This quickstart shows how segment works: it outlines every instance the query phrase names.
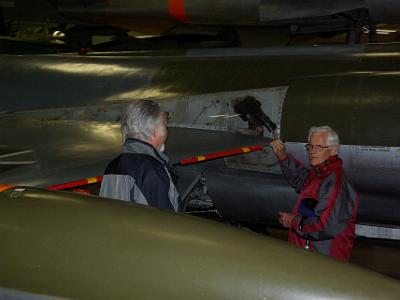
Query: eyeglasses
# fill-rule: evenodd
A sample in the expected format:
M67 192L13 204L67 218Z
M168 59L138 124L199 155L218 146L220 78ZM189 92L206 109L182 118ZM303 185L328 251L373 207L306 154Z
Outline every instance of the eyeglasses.
M327 148L330 148L331 146L315 145L310 144L306 144L305 147L306 150L308 151L317 150L315 151L319 152Z

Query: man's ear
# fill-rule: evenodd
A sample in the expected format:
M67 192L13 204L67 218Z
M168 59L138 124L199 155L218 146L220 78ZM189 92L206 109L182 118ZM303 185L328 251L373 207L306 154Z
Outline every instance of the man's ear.
M330 155L333 156L338 154L338 147L336 146L332 146L330 149Z
M146 141L154 146L154 143L156 139L156 130L153 128L151 131L151 133L149 137L149 139L150 140Z
M158 125L155 125L152 130L152 137L155 138L158 136Z

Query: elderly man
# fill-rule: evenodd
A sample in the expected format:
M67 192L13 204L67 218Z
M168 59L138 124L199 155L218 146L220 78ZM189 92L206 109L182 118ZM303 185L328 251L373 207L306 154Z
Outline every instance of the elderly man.
M309 130L308 142L305 146L308 154L311 170L306 169L302 164L286 152L284 144L281 140L275 140L270 144L279 160L281 168L290 185L292 185L300 195L292 213L279 212L279 221L284 227L289 228L289 242L304 248L333 257L340 260L348 260L353 246L358 199L358 195L349 182L344 173L342 166L342 160L338 157L339 139L337 133L327 126L313 127Z
M174 211L178 211L179 195L172 179L167 156L163 153L164 147L164 143L167 137L167 119L165 113L161 111L157 103L147 100L131 103L124 111L121 118L121 127L124 143L122 149L122 153L111 162L106 169L103 179L100 192L100 196L112 198Z

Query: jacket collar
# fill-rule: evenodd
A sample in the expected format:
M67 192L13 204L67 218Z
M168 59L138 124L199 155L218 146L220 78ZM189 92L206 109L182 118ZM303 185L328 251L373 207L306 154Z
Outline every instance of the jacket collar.
M153 157L162 163L168 166L169 162L169 160L167 156L163 153L154 148L152 145L144 141L138 139L132 138L128 138L125 142L122 147L122 153L137 153L149 155Z
M327 160L319 165L312 168L309 172L308 177L308 181L312 181L314 179L318 177L323 177L330 174L335 171L341 168L342 168L342 160L336 155L332 156L330 156Z

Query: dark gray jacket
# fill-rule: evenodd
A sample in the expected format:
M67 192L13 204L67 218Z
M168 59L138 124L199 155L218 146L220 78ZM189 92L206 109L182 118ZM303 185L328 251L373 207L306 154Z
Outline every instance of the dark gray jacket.
M151 145L145 142L135 139L130 138L124 143L122 153L117 157L107 166L103 179L99 196L117 199L134 203L142 204L169 210L178 211L179 201L179 195L172 179L168 162L166 155L158 151Z

